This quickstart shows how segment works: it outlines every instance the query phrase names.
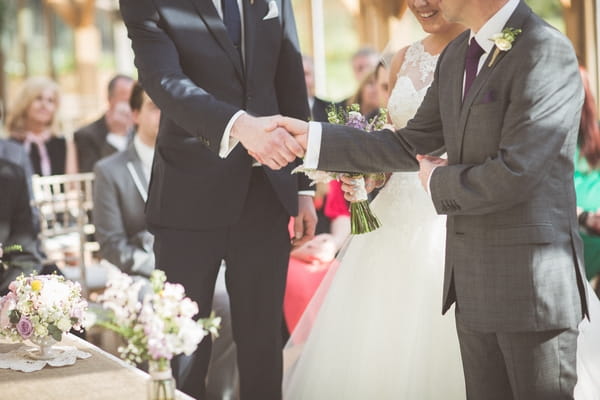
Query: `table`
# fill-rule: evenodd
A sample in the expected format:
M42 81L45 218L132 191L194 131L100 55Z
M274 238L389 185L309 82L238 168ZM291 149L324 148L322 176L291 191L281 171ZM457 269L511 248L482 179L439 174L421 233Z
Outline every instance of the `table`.
M148 375L142 371L128 364L97 347L71 334L65 334L60 345L74 346L93 355L86 359L78 359L74 365L61 367L52 367L46 366L42 370L28 373L6 369L0 369L0 399L34 400L147 400L146 390ZM21 344L9 343L0 338L0 352L8 352ZM178 391L176 400L194 400L190 396Z

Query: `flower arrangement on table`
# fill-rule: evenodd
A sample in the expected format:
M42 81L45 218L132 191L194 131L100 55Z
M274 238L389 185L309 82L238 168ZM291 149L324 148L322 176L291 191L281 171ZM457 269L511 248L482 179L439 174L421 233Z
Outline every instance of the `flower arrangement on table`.
M381 108L378 114L369 121L361 114L359 104L354 104L344 107L337 107L332 104L328 109L328 121L332 124L343 125L363 130L369 132L383 129L387 121L387 110ZM367 233L377 229L382 225L370 208L364 184L355 195L356 200L350 201L351 227L351 234L357 234ZM327 183L332 180L338 179L343 175L359 179L364 178L369 178L375 180L377 188L382 186L386 178L384 173L376 173L364 174L337 172L330 172L306 168L302 165L293 170L292 173L302 172L310 178L313 184L320 183Z
M160 270L153 270L150 279L150 290L144 280L134 281L131 276L118 272L110 274L106 291L97 298L109 315L102 320L98 320L97 324L118 333L126 340L126 345L118 348L121 358L133 364L138 364L148 361L151 378L149 389L150 398L156 399L171 398L174 388L174 382L171 374L170 361L175 355L182 354L191 355L206 335L210 334L217 336L221 319L213 314L209 317L195 321L193 317L199 312L197 303L186 297L183 285L166 282L166 274Z
M50 346L54 341L61 342L62 334L72 329L81 330L87 308L87 303L81 296L81 286L77 283L67 280L63 276L55 275L33 275L26 277L22 275L9 284L9 293L0 298L0 335L15 341L29 340L41 346Z

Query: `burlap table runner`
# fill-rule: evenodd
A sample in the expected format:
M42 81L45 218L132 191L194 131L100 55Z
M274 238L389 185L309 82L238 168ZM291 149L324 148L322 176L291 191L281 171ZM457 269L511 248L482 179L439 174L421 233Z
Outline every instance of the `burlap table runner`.
M129 365L91 344L71 335L65 335L61 344L74 346L93 355L87 359L78 359L74 365L59 367L46 366L43 370L27 373L6 369L0 369L0 399L29 400L147 400L147 374ZM0 339L0 353L8 352L21 344L10 344ZM192 398L182 393L178 392L177 400L192 400Z

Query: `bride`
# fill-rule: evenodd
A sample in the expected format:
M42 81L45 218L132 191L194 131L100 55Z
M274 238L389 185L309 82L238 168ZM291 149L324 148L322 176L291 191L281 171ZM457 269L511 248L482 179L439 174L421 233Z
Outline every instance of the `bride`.
M373 233L353 238L344 255L339 269L328 274L292 336L284 354L288 366L285 371L283 396L284 400L367 399L465 399L465 392L458 343L453 316L441 316L441 307L445 238L445 217L437 216L431 201L420 185L416 172L394 173L372 204L372 209L382 222L382 227ZM429 36L399 51L391 65L391 92L388 107L393 124L397 129L403 127L416 111L432 81L438 55L449 42L464 30L463 26L446 22L437 7L439 0L418 1L408 0L408 6ZM312 316L320 305L319 312L313 325ZM299 353L297 360L290 359Z
M344 253L338 270L330 270L293 333L284 352L285 364L283 394L285 400L439 399L456 400L466 398L460 354L453 315L441 315L442 290L445 240L445 217L436 215L431 200L420 185L416 172L393 173L385 187L370 206L384 225L373 233L352 238ZM464 29L443 19L438 7L439 0L407 0L408 6L429 36L401 50L392 63L390 84L392 88L388 106L390 116L396 129L403 127L416 111L431 83L438 56L445 46ZM581 333L578 342L577 365L579 380L575 390L576 400L600 400L600 380L592 378L600 375L600 323L600 301L590 298L589 305L593 324L584 319L580 327Z

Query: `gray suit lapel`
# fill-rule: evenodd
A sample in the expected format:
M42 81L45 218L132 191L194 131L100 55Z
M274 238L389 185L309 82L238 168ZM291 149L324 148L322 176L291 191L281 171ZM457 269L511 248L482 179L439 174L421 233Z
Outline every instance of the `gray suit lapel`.
M148 182L144 173L143 170L141 161L136 151L133 143L131 143L126 151L127 153L127 168L130 175L140 195L145 203L147 201L148 193L147 195L148 186Z
M244 82L244 76L241 56L235 48L228 35L227 30L223 22L213 4L211 0L189 0L193 5L218 43L227 54L234 66L241 82Z
M490 62L494 56L495 46L488 56L463 102L460 111L458 128L461 153L460 159L462 160L462 148L466 125L470 112L471 107L478 94L487 82L492 72L501 62L508 52L501 51L496 58L490 67ZM506 23L505 27L522 28L526 18L531 14L531 10L522 0L512 15ZM460 86L459 99L462 98L462 90L464 75L464 56L466 53L466 48L465 46L462 62L456 63L462 65L462 70L458 72L460 79ZM520 40L517 38L516 44Z

